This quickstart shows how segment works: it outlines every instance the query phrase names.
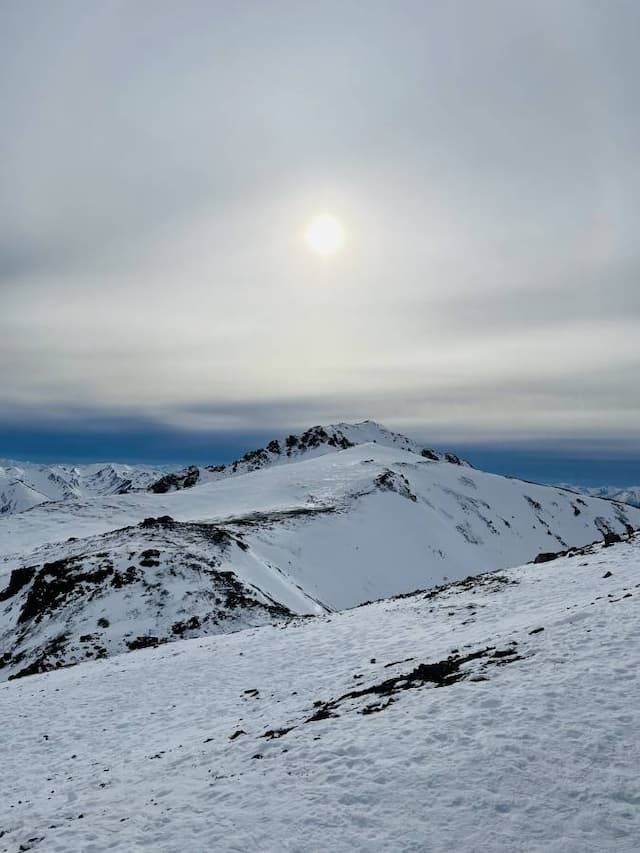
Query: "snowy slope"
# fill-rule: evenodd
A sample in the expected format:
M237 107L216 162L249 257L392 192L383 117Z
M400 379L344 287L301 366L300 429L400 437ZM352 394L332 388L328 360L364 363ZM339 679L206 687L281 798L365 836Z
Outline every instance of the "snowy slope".
M640 679L638 661L640 610L640 542L630 542L469 580L441 590L383 602L326 617L163 646L0 685L0 755L0 851L155 851L350 851L407 851L437 853L636 853L640 836L640 817L637 769L640 765Z
M537 555L591 542L609 532L624 533L640 524L640 510L558 489L491 475L455 464L429 460L416 453L372 443L163 494L145 492L41 506L0 520L0 679L123 651L133 642L161 643L183 635L173 626L194 619L188 637L281 619L287 612L303 615L329 611L463 577L471 572L517 565ZM229 583L239 590L235 605L220 592Z
M28 510L42 502L71 500L90 496L122 494L128 491L145 488L159 477L163 470L155 466L148 467L111 463L94 463L87 465L45 465L7 460L0 460L0 515Z
M50 497L29 485L22 480L0 474L0 514L6 514L26 511L44 502L51 500Z

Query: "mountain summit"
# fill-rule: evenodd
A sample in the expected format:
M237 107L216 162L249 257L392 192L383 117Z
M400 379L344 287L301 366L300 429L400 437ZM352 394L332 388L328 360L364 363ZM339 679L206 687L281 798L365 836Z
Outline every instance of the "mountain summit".
M192 487L198 483L221 479L238 474L249 473L269 466L285 464L341 451L363 444L371 443L386 447L398 448L419 455L428 460L438 462L446 461L452 464L469 465L452 452L445 453L424 447L406 436L389 430L375 421L367 420L355 424L342 423L325 426L316 425L299 434L291 434L273 439L263 447L249 451L237 460L223 465L207 466L190 466L177 472L168 473L149 486L150 490L157 493Z

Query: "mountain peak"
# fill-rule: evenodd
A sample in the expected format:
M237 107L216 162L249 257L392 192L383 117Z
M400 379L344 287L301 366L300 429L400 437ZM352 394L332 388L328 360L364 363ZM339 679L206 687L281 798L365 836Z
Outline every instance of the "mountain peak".
M274 438L263 447L248 451L238 459L229 463L203 467L193 466L163 476L149 487L152 492L161 493L190 487L199 483L251 472L274 465L279 465L349 449L358 445L373 443L417 454L430 461L470 466L453 453L445 453L424 447L401 433L396 433L371 419L354 423L342 422L335 424L313 426L301 433Z

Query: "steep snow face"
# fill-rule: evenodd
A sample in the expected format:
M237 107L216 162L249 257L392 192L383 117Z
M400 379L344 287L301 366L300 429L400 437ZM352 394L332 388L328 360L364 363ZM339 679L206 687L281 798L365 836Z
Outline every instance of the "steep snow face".
M640 523L640 510L562 490L496 476L444 462L435 462L408 451L371 443L166 494L143 492L62 504L47 504L0 520L0 639L0 678L121 651L142 636L151 644L176 639L175 625L196 616L192 634L203 634L281 619L287 612L306 615L333 610L463 577L479 571L516 565L539 554L587 544L609 533L626 534ZM242 594L233 608L221 592L221 584L236 584ZM147 566L147 551L157 552Z
M191 466L180 471L168 473L150 486L151 491L158 493L192 487L198 483L222 479L239 474L247 473L271 466L285 464L341 451L358 445L373 443L385 447L396 448L415 453L432 461L442 461L465 466L469 465L453 453L444 453L423 447L404 435L390 431L374 421L367 420L356 424L341 423L327 426L314 426L299 435L290 435L272 440L265 447L249 451L239 459L225 465L199 467Z
M2 772L0 776L0 849L8 851L134 850L299 851L481 851L485 853L635 853L640 832L637 781L640 752L638 629L640 622L640 545L637 539L608 548L598 546L575 556L487 575L437 590L316 619L173 644L0 685Z
M128 491L145 488L158 477L163 469L156 467L133 466L113 463L98 463L77 466L65 465L44 465L6 460L0 460L0 514L22 512L47 501L63 501L92 496L121 494Z

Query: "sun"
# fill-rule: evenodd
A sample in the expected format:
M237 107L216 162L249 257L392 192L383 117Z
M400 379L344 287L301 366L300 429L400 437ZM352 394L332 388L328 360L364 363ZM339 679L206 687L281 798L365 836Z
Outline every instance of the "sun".
M326 256L334 255L341 249L345 241L345 231L340 221L333 215L325 213L315 217L308 225L305 231L305 240L309 249L318 254Z

